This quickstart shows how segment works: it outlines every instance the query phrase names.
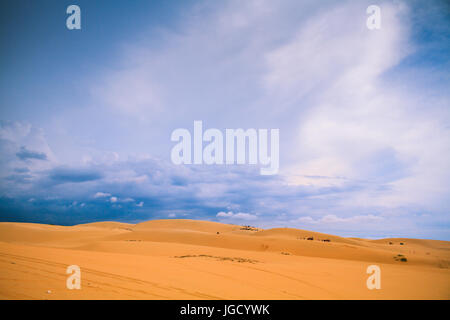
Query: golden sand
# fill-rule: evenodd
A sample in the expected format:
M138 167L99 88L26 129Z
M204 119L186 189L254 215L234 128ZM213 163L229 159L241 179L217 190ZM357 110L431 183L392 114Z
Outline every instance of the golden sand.
M264 230L212 222L189 220L155 220L134 225L114 222L93 223L68 227L25 223L0 223L0 299L450 299L450 241L409 239L392 239L370 240L347 238L297 229L279 228ZM69 290L66 286L66 267L77 264L81 270L81 290ZM365 284L369 275L365 272L369 265L378 265L381 270L381 289L369 290Z

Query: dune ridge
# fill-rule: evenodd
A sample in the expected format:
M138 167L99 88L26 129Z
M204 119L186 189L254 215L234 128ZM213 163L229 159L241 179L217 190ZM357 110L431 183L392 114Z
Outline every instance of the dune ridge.
M133 224L108 221L68 226L60 226L25 223L0 223L0 298L5 299L450 299L450 241L397 238L371 240L341 237L312 231L288 228L259 229L207 221L171 219L149 221ZM82 273L82 290L68 290L65 286L65 268L74 264L80 266ZM382 271L382 290L369 290L366 286L366 267L372 264L379 265Z

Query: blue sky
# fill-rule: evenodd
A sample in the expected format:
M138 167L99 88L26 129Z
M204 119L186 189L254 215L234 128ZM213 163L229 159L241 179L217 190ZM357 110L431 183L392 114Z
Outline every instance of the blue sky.
M0 220L71 224L103 220L134 222L165 218L189 218L268 227L296 227L348 236L369 237L405 236L450 240L450 132L449 95L450 9L446 1L429 1L424 8L419 1L244 1L18 1L0 2L0 21ZM178 128L192 129L194 120L202 120L205 128L280 128L280 174L273 176L261 176L256 166L173 165L170 160L171 132ZM75 3L81 7L82 30L66 29L66 7ZM366 7L375 3L381 7L381 29L371 31L366 28Z

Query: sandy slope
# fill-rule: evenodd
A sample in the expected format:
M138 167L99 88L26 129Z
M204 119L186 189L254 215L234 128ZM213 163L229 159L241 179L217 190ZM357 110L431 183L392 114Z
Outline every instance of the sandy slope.
M244 230L240 226L193 220L157 220L134 225L114 222L102 222L69 227L19 223L0 223L0 299L7 299L450 299L450 242L442 241L411 239L392 239L370 240L347 238L296 229L280 228L265 230ZM81 267L82 290L67 290L66 285L66 267L76 264ZM368 290L366 286L366 269L371 263L381 267L381 290ZM399 254L407 258L406 262L398 261Z

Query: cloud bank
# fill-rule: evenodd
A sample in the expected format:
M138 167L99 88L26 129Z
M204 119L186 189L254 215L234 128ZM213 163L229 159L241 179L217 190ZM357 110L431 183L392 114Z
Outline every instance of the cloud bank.
M90 95L73 117L73 109L63 111L49 123L36 125L24 120L2 121L0 129L0 219L72 224L106 219L133 222L159 218L191 218L237 223L249 222L261 227L289 226L361 237L406 236L449 239L450 133L448 57L436 53L449 51L448 42L442 41L449 33L440 2L431 2L425 10L415 1L381 2L382 28L372 32L365 27L367 2L340 1L252 1L197 2L173 28L150 27L137 38L123 41L112 64L102 65L94 77L85 78L85 85ZM190 128L194 120L201 120L209 128L280 128L280 175L261 178L256 166L175 166L170 161L170 133L177 128ZM70 136L70 146L59 140Z

